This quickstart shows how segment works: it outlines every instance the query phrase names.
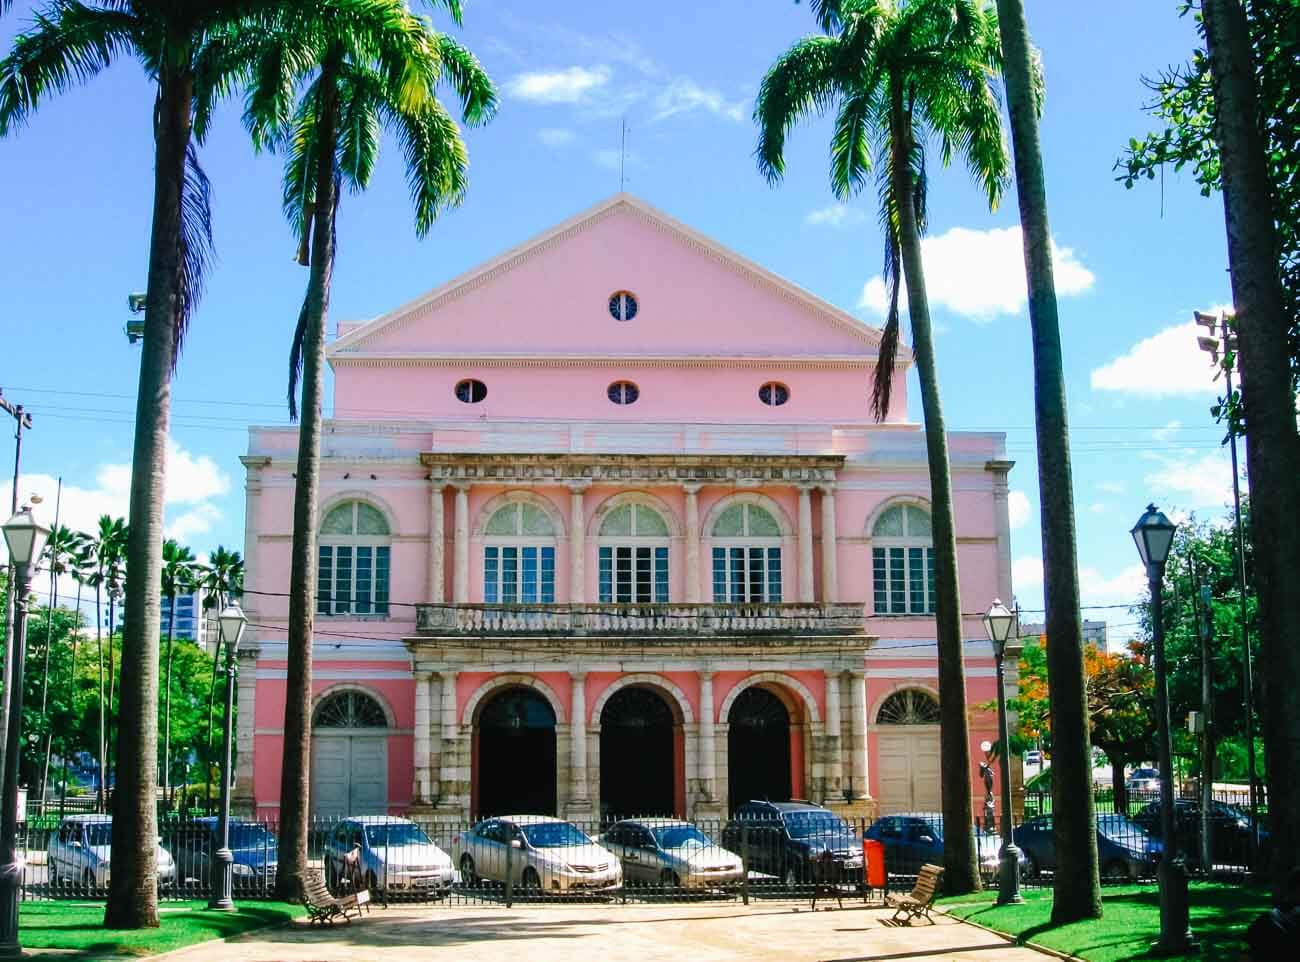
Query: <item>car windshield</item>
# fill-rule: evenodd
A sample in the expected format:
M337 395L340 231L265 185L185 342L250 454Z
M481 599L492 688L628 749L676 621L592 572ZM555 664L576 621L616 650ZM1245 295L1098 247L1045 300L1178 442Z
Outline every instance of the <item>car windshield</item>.
M86 825L86 832L89 846L107 846L111 845L111 841L112 827L111 823L95 823Z
M274 850L277 844L275 837L260 824L246 823L244 824L232 824L229 828L231 849L237 850L250 849L267 849Z
M701 847L706 847L712 844L711 840L696 828L690 825L661 826L652 831L659 846L664 849L672 849L690 846Z
M923 818L922 821L931 834L940 842L943 838L943 822L942 818L933 817L935 818ZM979 834L977 826L976 834Z
M419 826L409 823L366 825L366 831L370 846L375 848L389 846L398 847L412 845L424 845L431 844L430 839Z
M828 812L818 811L798 811L785 814L785 822L791 838L807 838L820 835L845 834L850 832L848 825L840 818Z
M1146 831L1123 815L1115 813L1098 815L1098 832L1104 837L1117 842L1123 843L1148 837Z
M1145 768L1134 769L1130 777L1134 779L1145 779L1158 778L1158 773L1155 769Z
M549 822L518 826L529 843L533 848L557 848L592 844L591 839L576 827L566 822Z

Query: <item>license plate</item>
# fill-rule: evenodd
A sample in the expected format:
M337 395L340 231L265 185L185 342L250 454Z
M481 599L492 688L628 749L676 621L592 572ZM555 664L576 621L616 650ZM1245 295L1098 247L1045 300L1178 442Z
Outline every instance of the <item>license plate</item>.
M415 885L421 887L431 887L437 884L438 879L435 877L421 877L414 880Z

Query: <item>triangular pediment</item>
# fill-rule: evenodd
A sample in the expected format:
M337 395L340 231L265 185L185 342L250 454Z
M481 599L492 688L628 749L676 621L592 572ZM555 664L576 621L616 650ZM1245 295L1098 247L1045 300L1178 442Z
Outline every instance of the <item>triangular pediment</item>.
M618 194L415 300L351 330L328 347L331 363L389 358L490 357L593 358L609 357L829 359L871 361L876 355L881 332L724 247L630 195ZM610 316L609 297L619 291L632 291L639 304L636 318L622 323ZM904 348L899 359L905 364L911 357Z

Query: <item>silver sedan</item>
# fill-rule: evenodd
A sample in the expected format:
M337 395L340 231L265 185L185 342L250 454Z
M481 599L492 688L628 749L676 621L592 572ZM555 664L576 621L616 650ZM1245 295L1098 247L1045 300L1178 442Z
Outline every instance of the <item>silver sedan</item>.
M700 889L717 889L738 885L743 879L742 861L738 855L720 846L689 822L666 818L647 818L619 821L601 837L602 845L620 858L626 883Z
M459 869L462 884L473 887L481 880L503 883L509 875L522 894L573 892L610 892L622 887L623 877L618 860L571 823L550 816L520 815L488 819L452 837L452 854Z

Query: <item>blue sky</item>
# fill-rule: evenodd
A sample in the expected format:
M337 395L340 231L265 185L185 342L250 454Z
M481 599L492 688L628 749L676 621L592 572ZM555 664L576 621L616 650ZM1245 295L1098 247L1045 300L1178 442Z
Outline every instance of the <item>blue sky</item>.
M810 123L791 137L785 183L770 189L754 169L752 99L764 70L783 49L813 27L807 8L782 0L676 0L655 4L570 1L552 5L482 0L468 3L460 39L476 52L503 91L497 120L467 134L472 166L468 201L417 242L396 149L389 145L368 195L343 199L332 317L348 321L377 315L617 191L620 126L628 120L627 190L867 321L876 321L881 250L872 195L840 208L827 185L828 123ZM1073 433L1080 564L1085 603L1100 606L1130 602L1142 581L1128 530L1148 500L1205 515L1220 515L1231 486L1226 451L1207 412L1215 391L1188 328L1190 312L1228 299L1222 206L1177 174L1127 192L1111 168L1127 139L1148 129L1141 76L1185 57L1195 43L1191 24L1176 17L1177 0L1137 3L1030 4L1030 28L1047 65L1048 95L1043 130ZM137 63L124 61L82 88L52 101L0 146L0 294L4 320L0 388L34 412L37 426L25 441L23 495L63 476L71 521L85 525L104 509L125 513L137 354L122 335L126 293L144 286L151 190L151 90ZM287 346L306 278L279 210L279 161L251 153L231 103L202 151L214 188L218 262L176 374L169 529L199 550L243 543L242 453L248 423L283 423ZM1014 193L992 214L962 168L932 171L927 269L938 329L938 361L949 427L1008 432L1018 594L1027 608L1041 606L1030 346ZM3 49L31 15L21 0L0 24ZM1124 610L1097 610L1123 631L1133 619Z

